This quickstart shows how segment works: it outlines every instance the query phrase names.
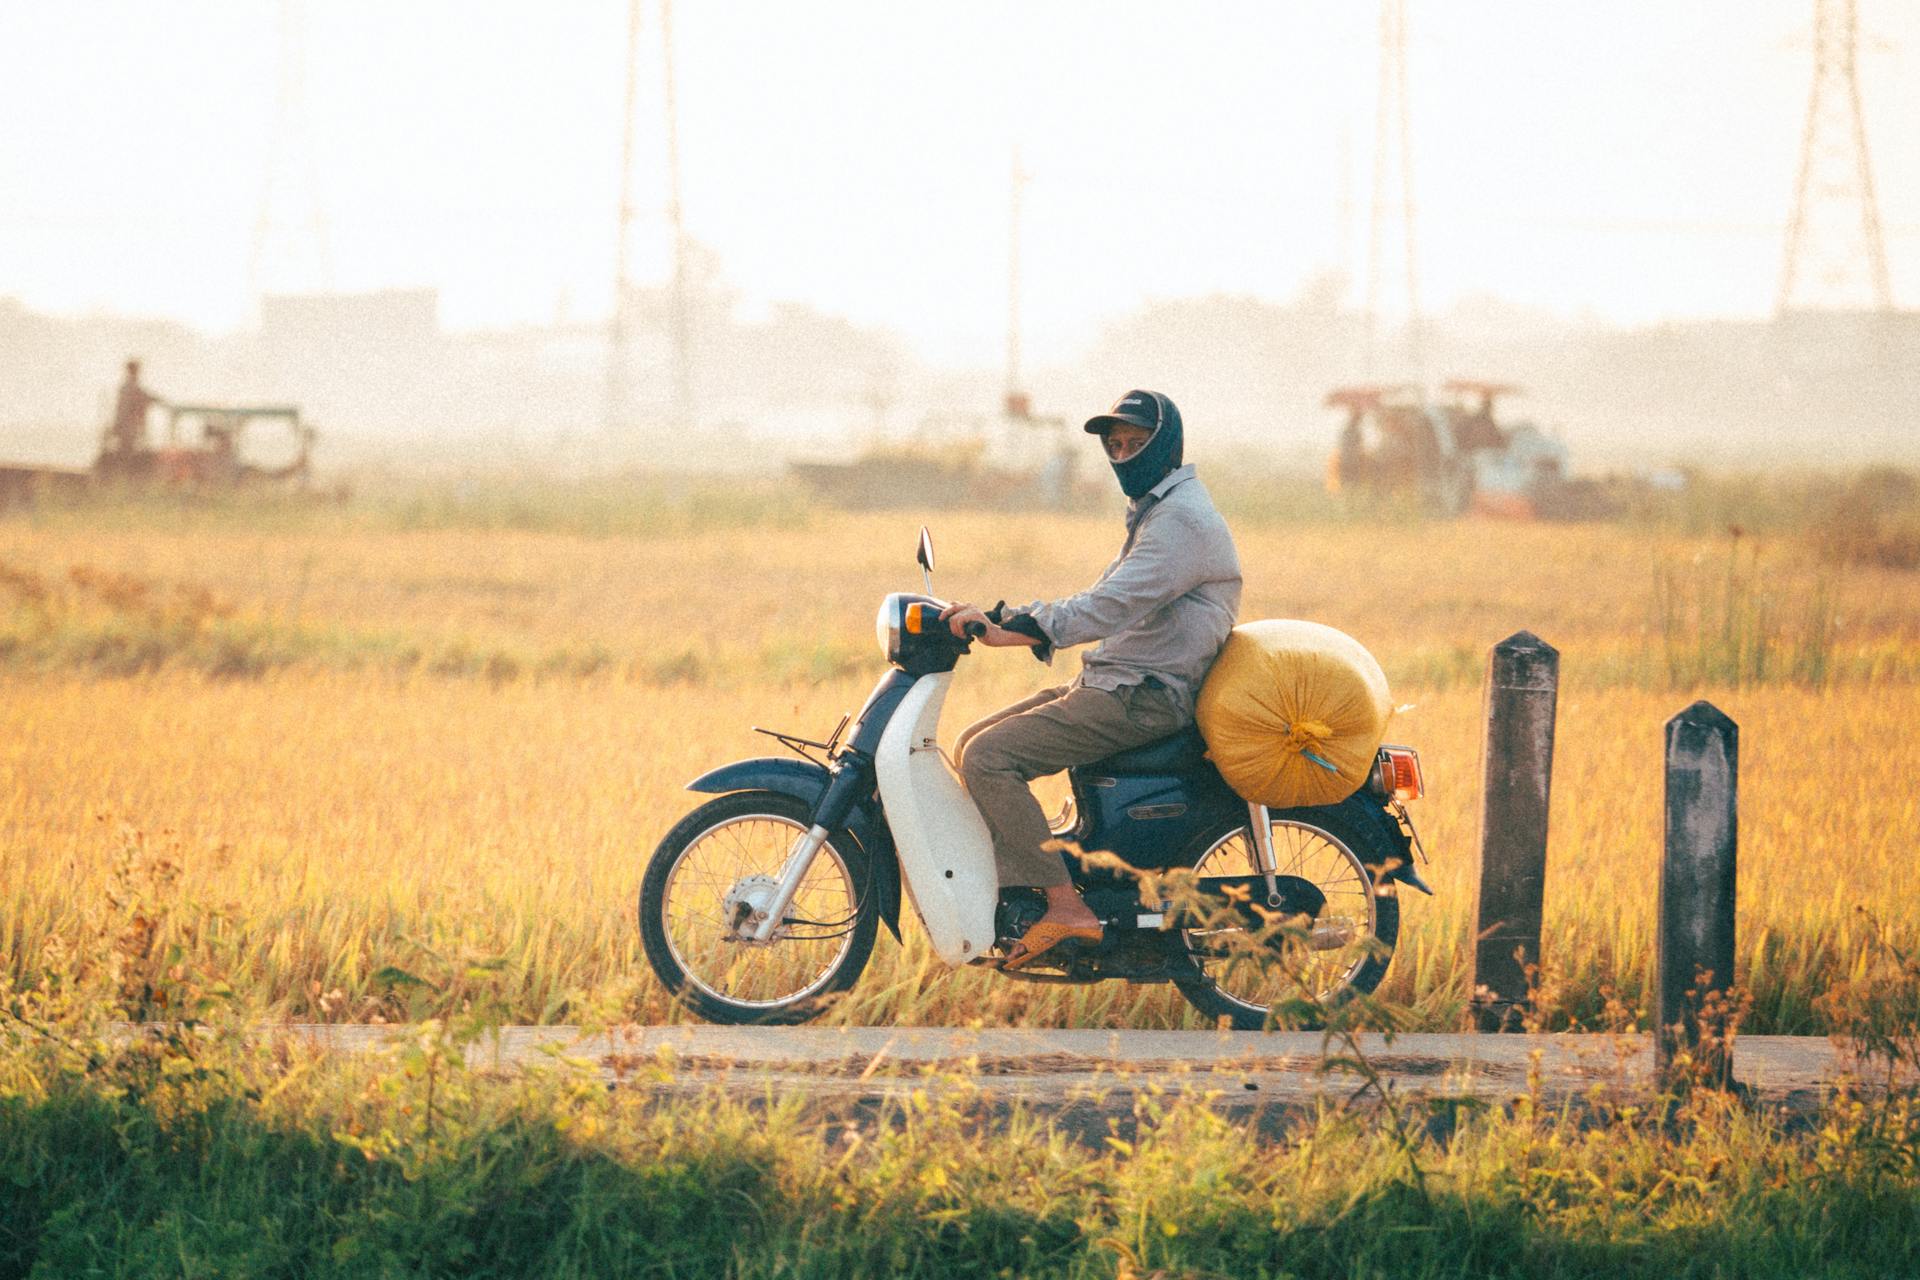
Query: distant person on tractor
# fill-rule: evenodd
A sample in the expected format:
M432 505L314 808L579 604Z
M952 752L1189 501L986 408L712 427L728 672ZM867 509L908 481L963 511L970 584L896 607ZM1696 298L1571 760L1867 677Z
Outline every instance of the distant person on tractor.
M106 430L102 443L103 457L130 458L146 451L148 447L148 414L151 407L162 402L140 385L141 364L136 358L126 361L124 378L118 389L113 417Z

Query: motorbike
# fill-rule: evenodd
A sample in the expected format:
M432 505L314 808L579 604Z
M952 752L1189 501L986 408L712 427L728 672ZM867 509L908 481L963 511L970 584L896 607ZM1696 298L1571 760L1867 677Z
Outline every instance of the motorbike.
M957 638L939 615L946 604L932 594L932 537L922 528L917 555L925 593L888 593L876 616L876 638L888 666L861 708L821 741L756 727L794 753L729 762L689 782L688 790L714 796L681 819L658 844L644 874L638 909L645 954L666 988L707 1021L732 1024L795 1024L816 1016L854 986L870 959L882 923L899 940L903 899L912 904L938 957L950 966L996 966L1046 908L1039 890L1000 887L987 827L939 743L940 716L957 667L981 629ZM1201 733L1193 728L1068 770L1071 800L1050 825L1063 846L1111 856L1066 859L1074 882L1105 928L1100 942L1066 941L1006 978L1042 982L1170 982L1202 1013L1240 1029L1268 1028L1279 1010L1326 1009L1373 990L1387 972L1399 930L1398 885L1432 894L1415 869L1416 834L1406 806L1425 791L1418 753L1402 745L1381 746L1365 785L1339 804L1274 810L1238 796L1209 761ZM1143 872L1189 871L1201 903L1143 899ZM1249 942L1291 949L1284 965L1242 963Z

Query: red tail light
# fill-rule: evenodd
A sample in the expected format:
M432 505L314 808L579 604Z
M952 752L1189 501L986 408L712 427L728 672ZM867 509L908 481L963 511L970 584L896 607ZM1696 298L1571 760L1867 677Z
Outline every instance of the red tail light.
M1380 749L1372 779L1374 790L1403 804L1419 798L1424 794L1424 782L1417 753L1413 748L1388 745Z

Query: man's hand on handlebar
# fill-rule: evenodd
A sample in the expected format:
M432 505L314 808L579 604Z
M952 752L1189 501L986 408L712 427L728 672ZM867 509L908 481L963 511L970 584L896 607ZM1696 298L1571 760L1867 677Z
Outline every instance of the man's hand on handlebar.
M1003 628L992 623L978 606L966 603L956 603L948 606L940 614L941 619L947 622L953 634L959 638L976 638L989 647L1012 647L1031 646L1037 642L1030 636Z

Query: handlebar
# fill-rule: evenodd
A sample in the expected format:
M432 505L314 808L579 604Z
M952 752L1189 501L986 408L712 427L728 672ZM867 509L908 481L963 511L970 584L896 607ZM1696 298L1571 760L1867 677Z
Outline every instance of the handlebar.
M978 622L969 622L963 626L962 631L966 638L970 640L982 639L987 633L987 628L985 624Z

